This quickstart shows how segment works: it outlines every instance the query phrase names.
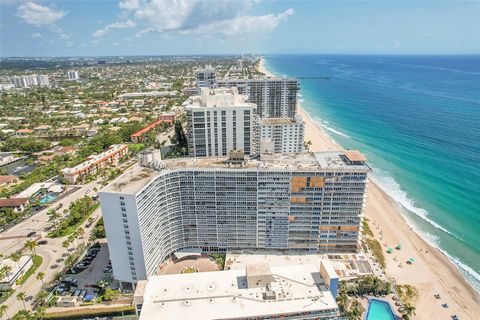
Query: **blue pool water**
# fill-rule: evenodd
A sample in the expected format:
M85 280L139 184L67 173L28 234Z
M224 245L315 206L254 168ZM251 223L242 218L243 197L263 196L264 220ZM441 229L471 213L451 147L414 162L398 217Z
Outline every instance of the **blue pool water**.
M395 318L391 310L390 305L386 302L374 299L369 300L369 305L366 317L366 320L395 320Z
M58 195L51 193L52 194L47 194L40 199L39 202L40 204L44 204L49 203L55 200L58 196Z

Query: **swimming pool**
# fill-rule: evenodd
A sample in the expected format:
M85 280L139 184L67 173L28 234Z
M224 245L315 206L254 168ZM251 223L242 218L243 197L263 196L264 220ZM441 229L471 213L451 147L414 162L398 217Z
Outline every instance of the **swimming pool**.
M58 196L56 193L49 193L45 195L39 200L40 205L41 204L44 204L49 203L55 200Z
M390 304L386 301L381 300L373 298L370 298L369 301L368 309L365 318L367 320L395 320L396 318L391 308Z

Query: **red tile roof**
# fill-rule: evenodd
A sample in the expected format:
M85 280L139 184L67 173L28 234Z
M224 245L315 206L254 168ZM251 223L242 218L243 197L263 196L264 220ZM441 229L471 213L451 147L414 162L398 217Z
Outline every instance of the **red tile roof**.
M29 199L27 198L11 198L9 199L0 199L0 207L10 207L8 208L14 207L18 207L27 203L28 203Z

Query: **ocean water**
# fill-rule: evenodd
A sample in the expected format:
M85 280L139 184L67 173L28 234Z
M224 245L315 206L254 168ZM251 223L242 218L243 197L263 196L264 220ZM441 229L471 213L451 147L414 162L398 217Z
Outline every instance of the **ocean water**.
M387 56L274 55L265 57L266 67L273 73L301 78L301 105L327 132L333 139L345 147L359 149L366 155L373 170L372 178L394 199L409 222L425 239L442 250L454 263L476 290L480 291L480 78L480 56Z

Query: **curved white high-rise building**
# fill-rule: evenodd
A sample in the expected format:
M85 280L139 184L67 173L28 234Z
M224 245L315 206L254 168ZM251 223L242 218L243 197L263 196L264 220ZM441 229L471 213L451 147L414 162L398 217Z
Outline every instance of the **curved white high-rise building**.
M186 248L200 248L206 251L220 252L232 249L257 248L291 250L305 250L313 252L355 252L358 248L359 230L369 169L359 152L343 152L280 154L265 156L260 159L242 159L241 153L232 158L189 158L161 160L154 155L143 155L139 164L118 178L99 193L115 278L125 282L136 282L156 273L162 262L175 251Z

